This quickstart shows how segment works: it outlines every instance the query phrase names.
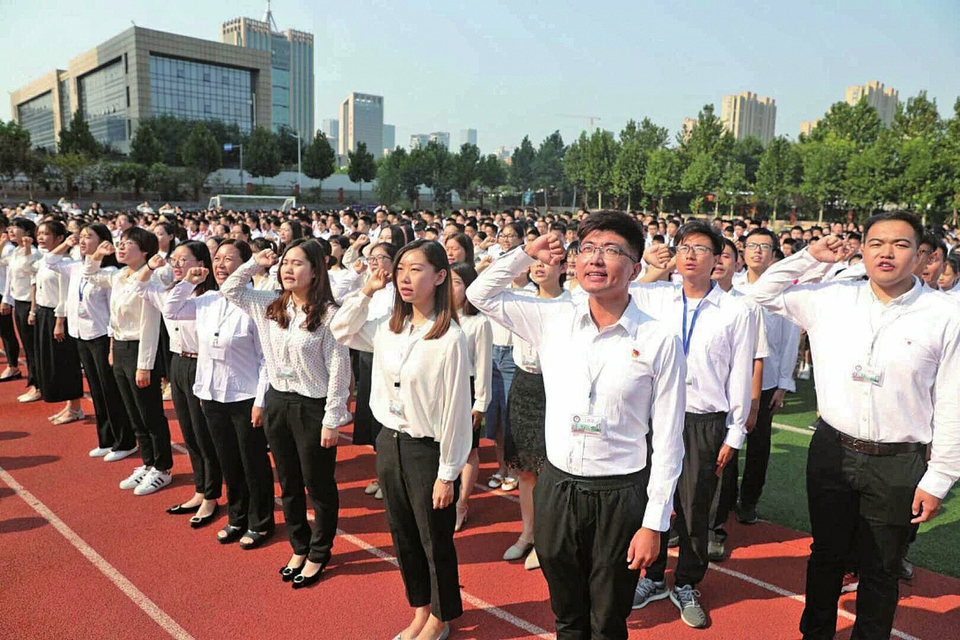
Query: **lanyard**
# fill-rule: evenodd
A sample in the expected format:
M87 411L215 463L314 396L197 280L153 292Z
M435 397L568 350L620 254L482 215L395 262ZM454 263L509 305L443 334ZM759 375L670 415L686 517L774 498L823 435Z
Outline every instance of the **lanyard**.
M219 313L215 331L213 335L215 337L211 344L215 347L219 346L219 336L225 322L231 310L231 304L221 295L220 301L221 307Z
M80 283L78 296L81 303L84 301L84 289L87 283L86 278L81 278Z
M413 351L416 345L420 340L428 325L432 327L433 321L432 319L420 327L415 328L409 338L408 342L404 345L399 365L394 380L394 388L399 389L402 370Z
M687 314L688 310L687 303L687 295L682 291L683 306L682 329L682 343L684 355L688 355L690 342L699 314L701 306L712 291L715 282L711 280L711 286L707 293L698 303L693 313L690 323L689 333L687 327Z

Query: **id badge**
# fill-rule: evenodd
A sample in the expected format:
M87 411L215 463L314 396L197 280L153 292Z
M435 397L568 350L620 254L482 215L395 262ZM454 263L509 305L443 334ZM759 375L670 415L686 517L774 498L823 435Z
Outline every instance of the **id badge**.
M398 399L391 399L389 406L390 413L397 417L402 418L404 417L403 406L402 402Z
M82 304L80 304L77 309L78 317L85 319L89 318L89 314L87 308Z
M604 419L602 416L586 414L573 414L571 418L571 433L579 435L595 436L599 437L603 435L604 427Z
M882 387L884 376L884 370L869 365L856 365L852 374L852 379L857 382L868 383L878 387Z
M524 354L521 363L525 366L531 368L536 368L538 365L538 360L535 354Z
M282 379L289 380L294 378L295 371L294 371L293 367L288 364L282 364L278 369L278 377Z
M209 350L211 358L216 361L224 361L226 354L226 349L223 347L212 345Z

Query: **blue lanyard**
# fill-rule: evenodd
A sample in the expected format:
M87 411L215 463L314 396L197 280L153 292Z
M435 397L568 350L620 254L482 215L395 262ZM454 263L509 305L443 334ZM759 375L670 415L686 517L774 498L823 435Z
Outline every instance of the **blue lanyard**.
M87 283L85 279L86 278L81 278L79 289L79 302L83 303L84 299L84 289Z
M701 306L712 290L715 282L711 281L711 286L706 295L698 302L697 306L694 310L690 324L689 333L687 329L687 295L682 291L683 306L682 329L682 344L684 355L688 355L690 342L699 314Z

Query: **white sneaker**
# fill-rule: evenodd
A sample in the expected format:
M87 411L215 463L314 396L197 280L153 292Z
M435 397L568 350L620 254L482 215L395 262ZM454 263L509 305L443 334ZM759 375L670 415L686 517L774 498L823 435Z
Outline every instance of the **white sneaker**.
M109 448L104 448L98 447L91 450L88 455L92 458L101 458L106 456L113 451Z
M127 490L136 488L148 473L149 471L145 465L141 465L134 470L132 474L122 481L119 484L120 489Z
M121 460L137 452L138 450L138 445L133 448L128 450L113 450L108 453L104 456L104 462L113 462Z
M155 469L151 469L134 490L134 494L138 496L143 496L151 494L172 483L172 475L169 471L163 472Z

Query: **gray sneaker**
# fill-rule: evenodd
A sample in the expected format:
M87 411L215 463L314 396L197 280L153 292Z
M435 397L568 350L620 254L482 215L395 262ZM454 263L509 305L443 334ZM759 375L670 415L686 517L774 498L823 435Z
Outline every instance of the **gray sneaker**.
M722 562L725 558L725 543L722 541L716 541L712 540L708 542L708 557L711 562Z
M669 594L665 581L656 582L643 576L638 583L635 592L632 609L641 609L651 602L667 598Z
M706 626L707 622L706 614L699 603L700 592L696 590L690 585L686 585L682 587L674 587L669 593L670 600L680 609L681 619L684 623L693 628L702 628Z

